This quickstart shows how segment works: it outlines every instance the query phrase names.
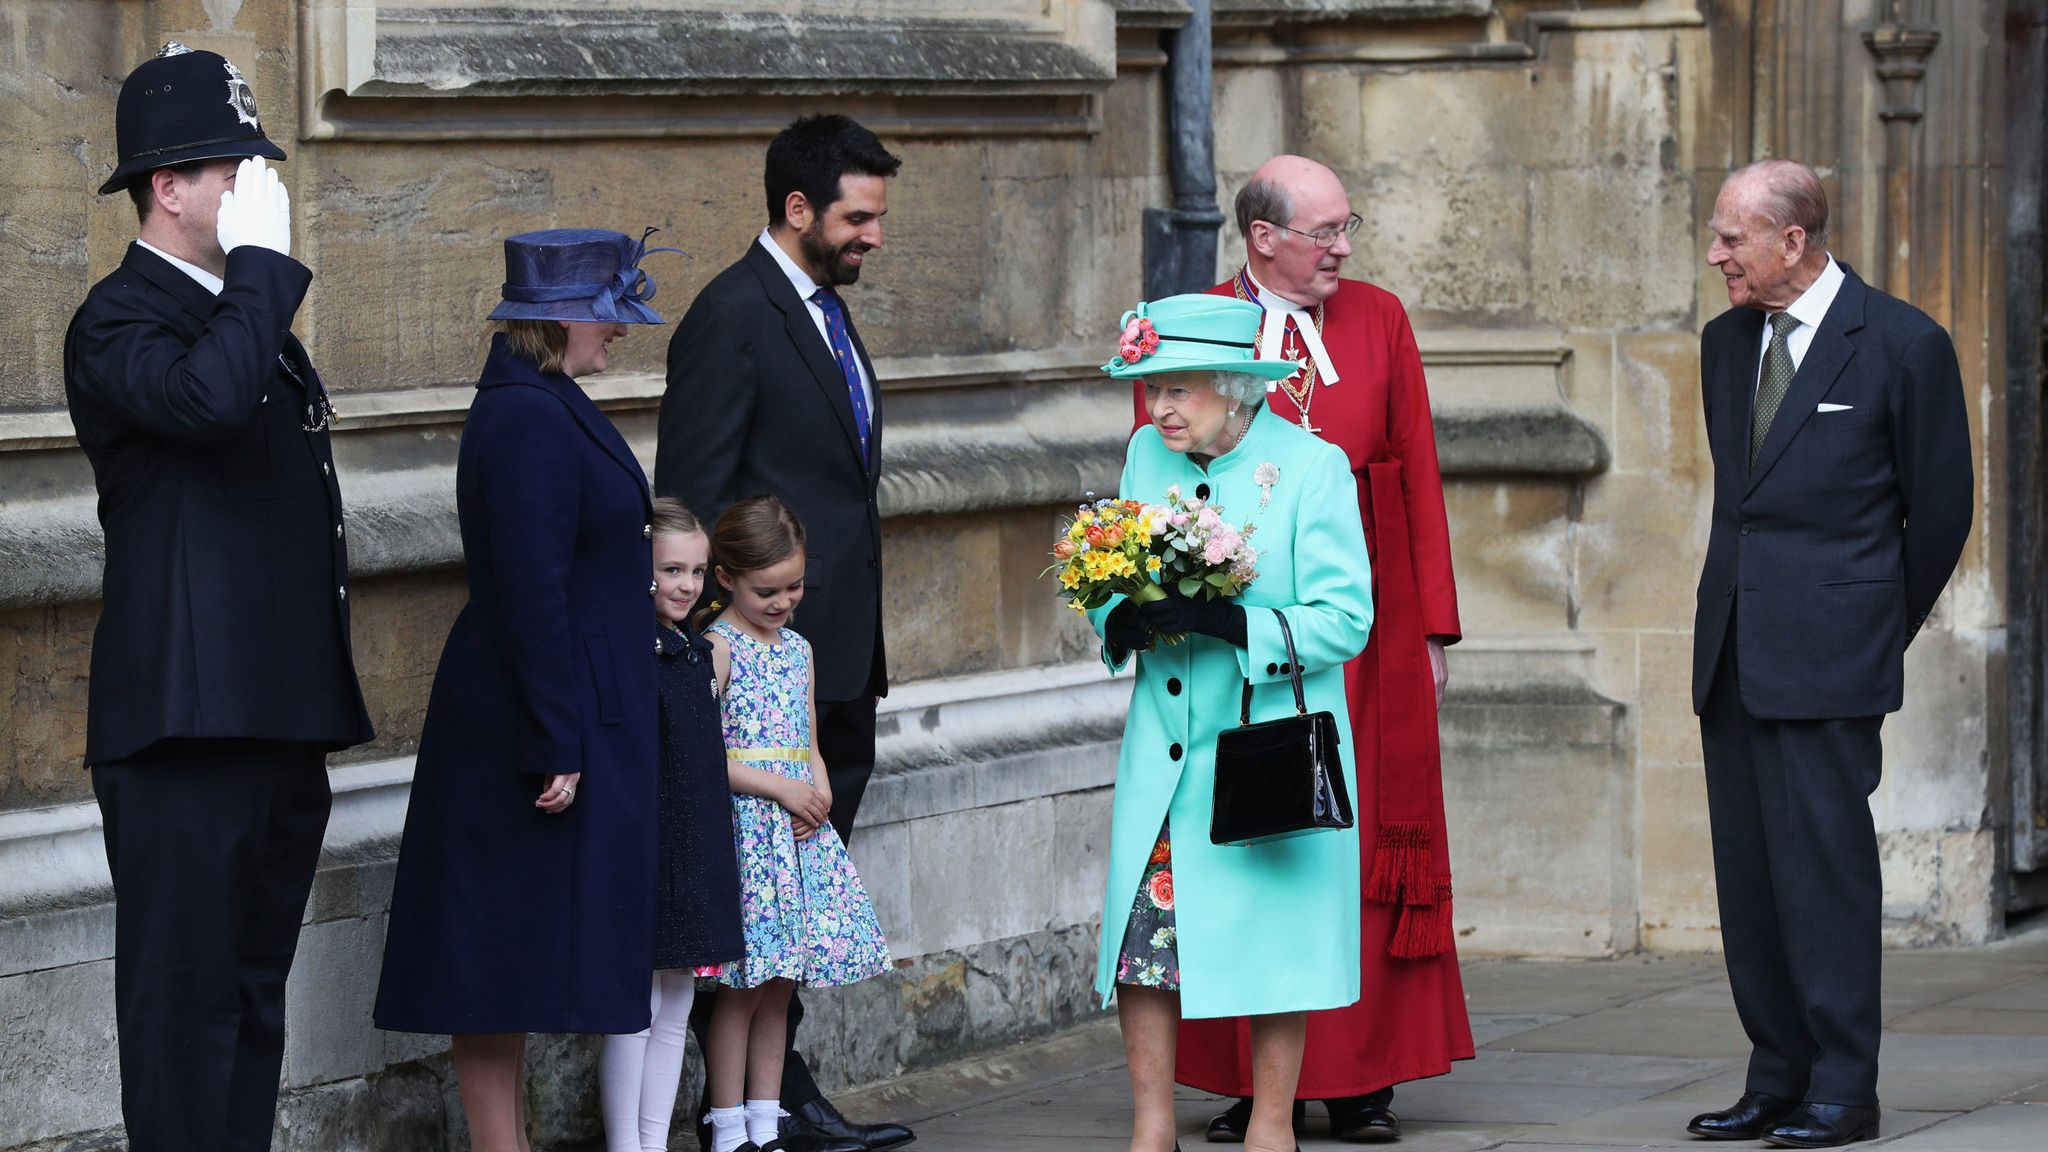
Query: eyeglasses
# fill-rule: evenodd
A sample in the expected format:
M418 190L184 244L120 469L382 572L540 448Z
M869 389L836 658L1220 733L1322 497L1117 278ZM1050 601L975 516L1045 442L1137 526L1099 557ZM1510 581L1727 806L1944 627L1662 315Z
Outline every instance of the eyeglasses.
M1363 222L1361 216L1354 211L1342 225L1329 227L1312 231L1305 231L1269 221L1266 222L1276 228L1303 236L1311 240L1317 247L1326 249L1333 246L1340 235L1347 236L1354 235Z

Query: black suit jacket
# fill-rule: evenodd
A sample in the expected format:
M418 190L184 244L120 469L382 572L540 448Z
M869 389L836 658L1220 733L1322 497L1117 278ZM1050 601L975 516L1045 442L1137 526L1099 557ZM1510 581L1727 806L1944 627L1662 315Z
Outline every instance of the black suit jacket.
M218 297L141 245L131 245L120 267L92 288L66 331L65 378L69 414L95 475L106 551L102 606L91 657L86 763L127 758L166 738L250 738L316 742L339 748L367 741L372 734L352 663L341 503L327 432L304 430L322 388L305 351L288 329L312 277L296 260L248 245L228 256L224 290Z
M776 494L792 508L808 534L807 589L792 626L813 643L819 700L845 701L886 694L886 659L882 628L881 518L876 500L885 420L877 381L870 426L870 453L863 461L847 384L804 303L773 258L756 241L741 259L708 283L677 326L669 347L666 391L661 408L654 482L657 493L680 498L710 526L732 502L760 494ZM847 331L871 382L877 378L849 313Z
M1693 674L1694 710L1702 712L1732 614L1742 703L1751 716L1768 719L1821 719L1882 715L1903 703L1903 651L1934 605L1961 554L1973 512L1969 429L1956 356L1949 335L1917 308L1869 287L1844 265L1845 283L1819 326L1752 467L1747 451L1761 358L1764 312L1734 307L1708 324L1701 339L1702 392L1715 478L1710 536L1698 593ZM1820 413L1820 403L1846 407Z

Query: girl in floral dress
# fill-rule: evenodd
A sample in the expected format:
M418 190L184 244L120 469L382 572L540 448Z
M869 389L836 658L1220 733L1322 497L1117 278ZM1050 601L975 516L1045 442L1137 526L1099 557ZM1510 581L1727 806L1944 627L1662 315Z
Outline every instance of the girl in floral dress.
M713 1010L706 1053L713 1152L754 1152L777 1138L789 997L794 986L824 987L854 983L886 971L891 961L872 903L831 823L829 780L815 742L814 678L809 644L788 626L805 588L805 539L801 525L781 500L767 495L737 502L720 517L712 537L713 572L726 595L705 612L721 696L728 776L734 797L733 830L740 867L745 957L703 972L722 983Z

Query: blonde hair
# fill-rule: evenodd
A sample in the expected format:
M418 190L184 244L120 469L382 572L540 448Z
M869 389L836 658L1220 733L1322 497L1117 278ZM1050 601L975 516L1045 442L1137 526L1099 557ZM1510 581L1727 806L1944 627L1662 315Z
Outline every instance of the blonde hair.
M652 502L652 531L654 536L681 535L704 532L701 521L685 504L673 497L657 497Z
M560 322L549 320L512 319L499 322L513 351L537 366L542 373L561 373L568 343L567 331Z

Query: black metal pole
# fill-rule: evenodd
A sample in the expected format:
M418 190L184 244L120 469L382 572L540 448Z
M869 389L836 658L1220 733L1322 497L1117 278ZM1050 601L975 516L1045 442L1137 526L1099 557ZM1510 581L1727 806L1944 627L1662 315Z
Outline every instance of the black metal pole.
M1212 0L1191 0L1188 22L1165 36L1168 63L1166 68L1169 175L1172 189L1172 208L1145 210L1144 263L1146 298L1206 290L1214 283L1218 235L1224 219L1217 207L1212 114Z

